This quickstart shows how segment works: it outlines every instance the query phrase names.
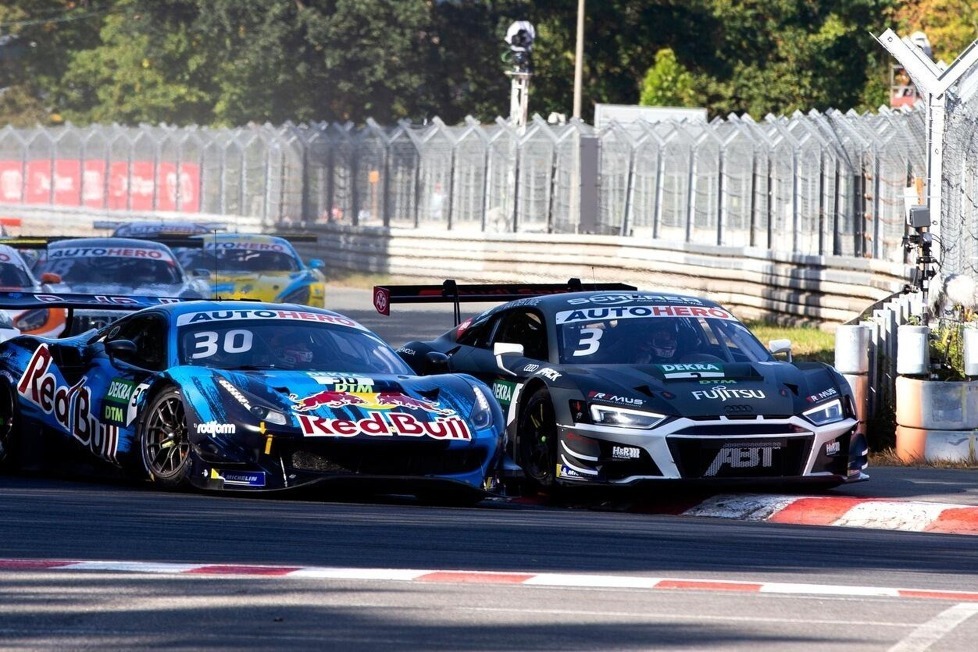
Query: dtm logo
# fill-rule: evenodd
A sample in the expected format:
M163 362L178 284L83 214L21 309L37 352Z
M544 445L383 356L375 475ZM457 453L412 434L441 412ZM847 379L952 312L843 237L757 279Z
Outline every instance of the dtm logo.
M725 467L735 469L772 468L774 463L774 452L781 449L781 445L777 443L764 443L760 444L724 444L710 466L704 474L707 478L715 476Z

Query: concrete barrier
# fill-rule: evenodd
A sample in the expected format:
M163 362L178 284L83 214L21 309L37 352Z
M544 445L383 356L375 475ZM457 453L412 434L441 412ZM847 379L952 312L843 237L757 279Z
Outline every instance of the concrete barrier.
M465 283L526 281L533 282L560 282L572 277L599 282L628 282L647 289L665 289L700 294L723 303L744 319L768 319L785 323L807 323L831 330L861 314L865 307L889 296L903 287L909 274L906 265L871 259L784 254L756 248L697 245L612 236L551 234L495 234L331 225L318 225L312 228L320 235L318 244L301 246L303 256L323 258L330 270L353 273L376 273L439 282L449 277Z

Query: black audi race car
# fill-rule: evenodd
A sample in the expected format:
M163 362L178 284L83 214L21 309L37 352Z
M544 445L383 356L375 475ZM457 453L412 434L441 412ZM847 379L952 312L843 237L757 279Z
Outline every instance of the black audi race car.
M483 301L492 296L509 301L464 321L435 340L407 342L397 352L419 374L447 370L475 375L492 387L493 395L506 411L510 453L529 481L542 486L587 484L632 485L648 481L743 482L810 482L830 486L866 479L868 444L858 429L853 395L847 380L829 364L791 361L789 340L775 341L769 351L741 322L719 304L696 296L622 289L568 292L551 286L457 286L449 282L444 286L399 286L375 288L375 307L389 313L391 303L418 301L456 301ZM547 294L533 296L536 287Z

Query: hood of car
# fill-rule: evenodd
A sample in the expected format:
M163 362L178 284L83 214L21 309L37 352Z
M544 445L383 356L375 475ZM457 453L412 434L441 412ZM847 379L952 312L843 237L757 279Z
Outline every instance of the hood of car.
M173 284L167 283L156 284L134 283L125 283L121 282L112 284L102 283L73 283L69 286L64 286L63 291L82 294L109 294L132 295L159 296L167 297L174 296L179 296L188 291L197 291L192 284L182 283Z
M211 276L211 286L215 295L232 298L248 298L269 301L274 301L286 290L292 286L298 281L305 281L309 275L306 271L290 272L285 271L281 272L270 271L258 273L221 273Z
M630 367L614 366L568 367L566 382L576 384L589 402L627 408L640 409L690 417L752 417L757 415L786 417L841 396L837 378L825 365L813 364L804 368L784 362L734 363L699 362L701 363L639 365Z
M428 378L382 376L378 377L278 370L218 371L183 366L170 372L197 387L202 405L194 407L203 421L230 422L231 412L247 412L265 419L269 428L274 424L265 414L269 408L285 416L285 427L307 437L357 437L398 436L447 440L470 440L474 433L467 420L475 400L474 391L461 379L438 382ZM226 412L206 414L209 409Z

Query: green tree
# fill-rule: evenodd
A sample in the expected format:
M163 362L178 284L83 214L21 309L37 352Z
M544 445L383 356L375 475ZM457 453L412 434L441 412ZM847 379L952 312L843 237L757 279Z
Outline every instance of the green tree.
M105 17L100 33L102 44L93 48L73 52L60 88L65 117L75 122L166 123L178 125L209 124L213 119L212 96L209 90L212 66L204 37L194 26L199 14L194 2L175 0L118 0L116 10Z
M0 45L0 119L28 121L61 114L77 123L100 122L240 125L248 122L351 121L361 123L369 116L387 125L405 117L415 121L436 116L453 123L469 115L488 122L508 111L509 93L506 29L513 20L531 20L537 29L530 97L531 113L571 113L578 0L294 0L270 3L225 0L6 0L0 8L0 36L16 37L9 48ZM871 36L890 24L896 0L588 0L586 7L583 95L584 120L591 119L594 103L637 104L651 85L659 95L653 101L705 105L713 115L747 112L755 116L799 110L861 107L881 96L879 80L889 69L889 59ZM955 0L917 0L918 7L950 7ZM671 68L678 75L676 87L661 78ZM659 61L662 51L672 51L674 59Z
M99 39L98 28L106 15L114 9L111 1L27 0L5 0L0 7L0 90L0 124L6 123L22 126L59 121L56 93L68 63L68 52L95 46Z
M679 63L673 50L665 47L656 54L655 65L649 69L644 78L641 90L639 104L646 106L669 106L692 107L697 105L697 98L694 88L694 76Z
M900 5L896 13L900 35L908 35L915 31L923 31L932 45L934 60L943 60L950 65L978 36L978 6L971 0L907 0Z

